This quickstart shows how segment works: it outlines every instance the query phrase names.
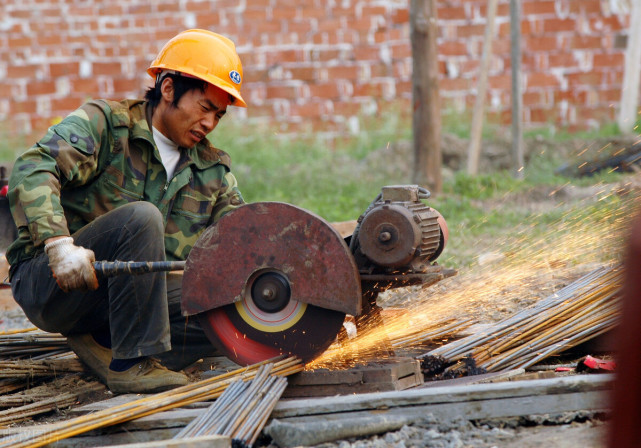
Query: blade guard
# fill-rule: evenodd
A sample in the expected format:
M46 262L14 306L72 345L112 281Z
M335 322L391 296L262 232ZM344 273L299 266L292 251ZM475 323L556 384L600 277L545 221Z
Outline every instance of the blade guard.
M326 221L313 213L289 204L277 202L260 202L245 205L225 215L214 225L207 228L196 242L189 255L183 276L181 305L183 314L187 316L202 313L240 300L247 291L250 280L262 271L278 271L285 275L290 283L292 300L298 301L352 315L360 315L362 298L359 272L351 253L340 234Z

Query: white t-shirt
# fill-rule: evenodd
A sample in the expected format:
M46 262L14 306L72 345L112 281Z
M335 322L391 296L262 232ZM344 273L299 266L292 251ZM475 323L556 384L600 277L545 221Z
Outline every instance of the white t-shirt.
M180 152L178 149L178 145L166 137L154 127L152 126L153 136L159 151L164 168L165 167L167 174L167 180L171 179L180 158Z

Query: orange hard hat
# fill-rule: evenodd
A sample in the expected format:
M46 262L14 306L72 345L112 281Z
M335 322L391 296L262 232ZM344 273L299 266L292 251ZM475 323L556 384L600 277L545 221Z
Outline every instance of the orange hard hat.
M243 73L240 59L236 51L234 42L219 34L207 30L197 29L190 29L180 33L166 43L150 66L146 71L154 78L160 73L166 70L175 71L201 79L229 93L234 99L233 106L248 107L240 94Z

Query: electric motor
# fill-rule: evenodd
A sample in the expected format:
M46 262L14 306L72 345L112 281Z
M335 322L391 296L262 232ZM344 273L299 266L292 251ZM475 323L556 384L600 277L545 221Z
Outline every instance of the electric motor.
M411 267L415 269L428 264L438 257L444 248L447 236L446 224L439 212L419 200L430 193L422 193L420 187L413 185L383 186L381 195L359 219L358 241L361 251L373 264L389 268Z

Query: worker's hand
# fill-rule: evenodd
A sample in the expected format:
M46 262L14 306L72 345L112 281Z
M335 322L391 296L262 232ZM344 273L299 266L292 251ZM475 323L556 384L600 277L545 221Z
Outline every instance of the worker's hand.
M75 245L71 237L67 237L48 242L45 246L45 251L49 259L49 264L57 283L62 290L66 292L74 290L86 291L87 290L94 290L98 288L98 282L93 265L95 258L94 252L88 249Z

